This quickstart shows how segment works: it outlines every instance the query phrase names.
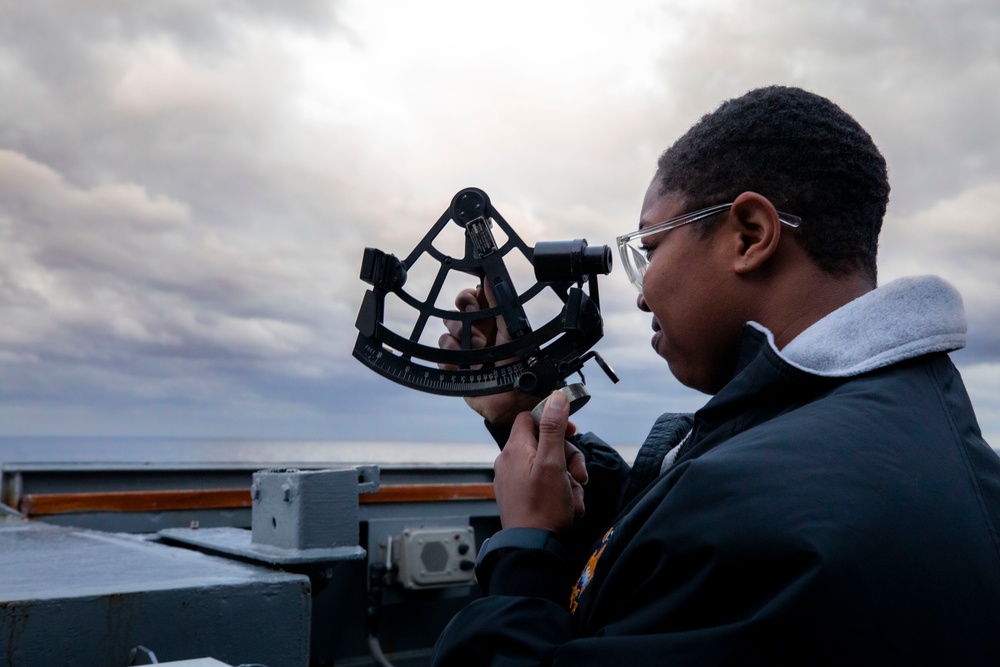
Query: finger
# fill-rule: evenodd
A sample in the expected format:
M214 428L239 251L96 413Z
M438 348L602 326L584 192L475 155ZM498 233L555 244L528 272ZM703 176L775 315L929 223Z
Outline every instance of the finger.
M450 335L456 342L460 347L460 342L462 338L463 322L456 320L443 320L444 324ZM486 346L487 342L486 336L475 326L472 326L470 342L473 349L480 349Z
M574 517L577 519L581 518L585 515L584 490L581 484L579 483L570 476L570 485L574 508Z
M536 437L536 425L530 414L526 412L522 412L517 415L512 423L511 430L507 445L515 444L517 447L533 451L537 449L538 445Z
M444 350L456 350L460 349L460 344L451 335L446 333L441 335L438 340L438 347ZM459 366L451 364L439 363L437 366L443 370L449 371L458 370Z
M456 307L460 312L469 313L487 309L491 307L482 284L474 289L470 288L460 291L455 300ZM473 320L471 334L473 349L479 349L495 343L497 325L494 317L486 317L480 320ZM456 320L445 320L445 325L451 334L462 341L463 322ZM495 302L491 305L495 306Z
M475 308L467 308L466 312L473 310L485 310L497 306L496 301L492 297L492 291L488 286L488 282L484 281L475 291ZM482 333L490 344L497 344L498 318L492 316L474 322L474 326L480 329Z
M569 405L567 397L561 391L554 391L548 398L539 424L538 449L537 459L539 463L549 466L557 466L562 469L566 469L566 458L564 453L566 428L568 423Z
M495 479L495 485L506 476L511 474L517 477L523 477L528 473L520 468L523 462L532 460L535 456L537 448L537 442L535 438L534 422L529 415L522 413L517 416L511 426L511 432L505 445L501 450L494 463Z
M461 312L467 312L471 310L479 310L483 308L479 301L479 288L467 288L460 291L456 297L455 304L457 310Z
M483 308L495 308L498 304L490 282L484 279L482 286L480 302ZM505 322L502 316L494 319L496 329L495 334L498 341L506 342L510 340L510 336Z
M480 303L480 294L481 290L478 286L477 288L467 288L460 291L456 297L455 302L456 309L460 312L474 312L484 308ZM444 323L450 334L460 341L462 337L463 322L460 320L449 320L445 319ZM473 341L478 337L483 341L483 345L477 345L473 342L473 347L481 347L485 346L485 337L482 332L473 327L472 334Z
M449 351L458 351L463 349L460 343L456 338L449 334L442 334L438 340L438 344L439 348ZM472 370L477 370L482 368L482 364L472 364L462 367L456 364L438 363L439 368L446 371L453 371L465 368ZM475 336L472 340L473 348L477 349L485 346L485 342L482 338L476 339Z
M454 351L462 349L459 342L453 335L446 333L440 336L438 340L438 347L443 350Z
M564 450L566 461L566 466L569 473L574 481L582 485L586 485L589 480L589 475L587 471L585 458L582 452L576 447L567 441L564 441Z
M484 279L482 284L477 288L476 293L477 298L480 305L481 309L496 307L497 303L491 284L487 279Z

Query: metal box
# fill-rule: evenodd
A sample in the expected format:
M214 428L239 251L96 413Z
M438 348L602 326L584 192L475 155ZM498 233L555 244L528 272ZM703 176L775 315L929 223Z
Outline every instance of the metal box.
M445 527L405 528L393 541L393 562L398 567L397 580L404 588L417 589L457 585L467 585L475 582L475 563L476 553L474 532L471 526Z

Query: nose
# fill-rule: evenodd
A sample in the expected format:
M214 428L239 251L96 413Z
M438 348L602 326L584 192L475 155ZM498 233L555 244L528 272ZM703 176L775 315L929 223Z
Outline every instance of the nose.
M645 301L644 296L642 292L638 295L636 304L639 309L645 312L651 312L651 310Z

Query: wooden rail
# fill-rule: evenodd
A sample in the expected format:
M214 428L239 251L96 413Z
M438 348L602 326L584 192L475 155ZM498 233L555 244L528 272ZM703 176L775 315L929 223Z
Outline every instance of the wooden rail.
M415 484L382 486L379 492L359 495L360 504L428 502L481 500L496 500L492 483L461 483L459 484Z
M26 494L19 504L19 510L28 517L73 513L114 512L142 512L246 508L253 506L249 490L244 488L226 489L116 491L65 493L44 493ZM413 503L455 501L495 500L493 485L488 483L460 483L456 484L403 484L382 486L378 492L359 494L359 504L390 503Z

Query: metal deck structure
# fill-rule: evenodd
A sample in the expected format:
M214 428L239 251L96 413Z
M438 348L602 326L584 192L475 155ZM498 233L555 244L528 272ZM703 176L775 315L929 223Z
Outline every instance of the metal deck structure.
M466 561L499 526L491 483L496 448L487 441L473 445L209 440L0 438L0 662L8 666L107 665L151 664L145 655L155 655L159 662L214 659L224 664L260 664L268 667L376 664L369 648L375 602L375 635L390 662L398 667L426 665L434 640L453 614L479 594L470 574L454 566L456 557ZM355 556L329 561L276 564L200 546L183 535L208 536L213 531L234 531L239 540L249 540L254 509L254 471L346 469L375 466L380 479L375 491L361 483L359 492L323 510L324 521L352 523L357 544L346 550ZM296 512L310 512L325 501L314 493ZM473 542L459 558L455 545L468 534ZM373 579L373 567L389 564L390 576ZM392 579L402 562L407 581ZM408 553L412 563L397 561Z

